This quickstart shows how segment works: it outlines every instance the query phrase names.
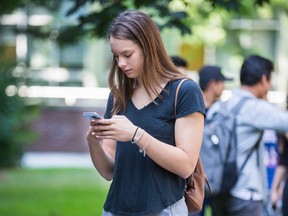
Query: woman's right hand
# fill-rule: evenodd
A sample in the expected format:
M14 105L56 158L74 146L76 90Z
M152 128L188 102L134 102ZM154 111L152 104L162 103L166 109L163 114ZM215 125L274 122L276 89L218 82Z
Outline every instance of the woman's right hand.
M102 176L107 180L109 180L113 179L113 173L115 160L116 148L116 141L106 139L105 141L103 138L99 137L95 131L99 123L97 121L91 120L90 125L86 134L86 138L88 143L91 157L93 164L100 174Z
M111 139L117 141L124 142L131 141L132 138L137 128L128 118L122 115L115 115L110 119L95 119L91 121L89 130L88 131L91 136L95 136L99 142L102 139Z
M95 132L94 130L94 126L98 123L93 122L95 121L93 119L90 123L90 125L86 134L86 138L89 144L95 143L96 144L100 144L100 143L102 139L102 138L97 137Z

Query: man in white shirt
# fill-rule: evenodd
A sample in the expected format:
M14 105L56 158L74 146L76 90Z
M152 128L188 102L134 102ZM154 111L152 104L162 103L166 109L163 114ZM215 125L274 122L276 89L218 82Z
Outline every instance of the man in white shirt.
M263 157L263 145L259 145L255 148L257 142L262 134L263 130L269 129L273 129L280 133L288 132L288 112L285 111L263 99L270 89L273 69L273 63L269 60L257 55L253 55L246 58L243 63L240 72L240 78L241 86L239 89L232 91L232 95L229 99L227 105L231 110L242 98L249 98L241 108L237 116L237 126L236 130L238 143L237 150L237 164L238 170L251 151L252 153L244 167L241 171L237 182L228 195L223 196L213 197L212 204L214 212L214 216L245 216L249 215L258 216L263 216L263 203L265 198L265 194L267 189L266 174Z

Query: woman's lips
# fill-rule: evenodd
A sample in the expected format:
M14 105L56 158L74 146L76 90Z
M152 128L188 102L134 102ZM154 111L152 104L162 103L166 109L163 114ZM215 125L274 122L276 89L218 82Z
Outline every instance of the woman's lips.
M129 70L124 70L124 73L127 75L132 72L132 69L127 69Z

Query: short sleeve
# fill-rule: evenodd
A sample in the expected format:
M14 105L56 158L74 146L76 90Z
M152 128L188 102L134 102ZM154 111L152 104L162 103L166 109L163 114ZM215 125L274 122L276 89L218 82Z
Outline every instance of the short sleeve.
M105 119L108 119L112 117L112 113L113 105L114 101L113 103L113 96L111 92L110 92L107 102L106 110L104 116Z
M199 86L195 81L191 80L186 80L181 86L179 91L178 94L176 108L176 118L179 118L196 112L200 112L201 113L205 116L205 106L202 92Z

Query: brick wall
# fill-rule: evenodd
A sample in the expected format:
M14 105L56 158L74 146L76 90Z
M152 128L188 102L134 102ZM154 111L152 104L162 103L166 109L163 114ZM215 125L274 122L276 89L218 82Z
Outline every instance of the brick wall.
M32 127L37 133L39 137L37 141L31 144L27 147L27 151L52 152L88 152L88 148L85 136L86 136L86 132L89 125L89 120L85 119L82 114L83 111L95 111L102 115L104 114L104 108L88 109L78 108L80 109L72 108L46 108L41 111L39 118L34 122Z

